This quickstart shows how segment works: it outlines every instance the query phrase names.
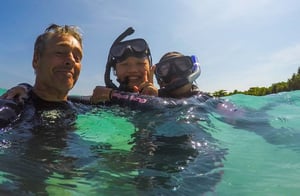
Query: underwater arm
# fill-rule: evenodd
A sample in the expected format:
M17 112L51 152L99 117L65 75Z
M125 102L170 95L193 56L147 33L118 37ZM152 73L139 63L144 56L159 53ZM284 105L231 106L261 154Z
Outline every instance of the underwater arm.
M212 111L219 115L220 115L221 120L225 122L230 124L235 125L239 120L244 118L246 110L243 108L238 107L234 104L232 102L219 98L204 94L198 94L197 97L198 101L203 102L205 102L205 107L206 107L208 111Z
M243 118L245 115L245 109L239 108L237 108L233 103L226 101L220 101L216 106L216 112L221 115L224 120L225 121L230 124L236 124L238 120Z

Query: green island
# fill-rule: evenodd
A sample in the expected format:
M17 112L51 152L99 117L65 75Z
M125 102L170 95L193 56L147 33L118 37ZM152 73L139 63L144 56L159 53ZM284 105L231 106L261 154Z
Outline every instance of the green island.
M236 94L242 94L258 96L262 96L266 95L271 94L282 92L292 91L296 90L300 90L300 67L298 67L298 69L297 73L292 74L291 78L284 82L273 83L271 86L267 87L252 87L245 91L241 91L235 90L232 92L228 92L225 90L219 90L212 93L211 93L213 96L220 97L228 96Z

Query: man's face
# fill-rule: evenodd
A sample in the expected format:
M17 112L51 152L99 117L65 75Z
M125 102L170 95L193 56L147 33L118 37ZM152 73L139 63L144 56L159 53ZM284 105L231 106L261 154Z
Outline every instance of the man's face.
M36 74L36 85L37 85L45 89L54 90L60 92L67 92L72 89L76 82L79 76L81 68L81 60L83 55L82 48L80 44L77 39L70 35L64 35L60 36L55 36L50 39L47 43L44 52L40 55L34 54L33 64Z

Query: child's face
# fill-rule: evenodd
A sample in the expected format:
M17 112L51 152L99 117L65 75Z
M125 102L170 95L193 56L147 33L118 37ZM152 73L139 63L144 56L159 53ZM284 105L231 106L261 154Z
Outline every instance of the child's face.
M128 85L129 88L133 88L134 86L138 86L145 81L145 72L146 70L148 75L150 71L150 65L149 61L147 57L138 58L133 56L131 56L126 59L116 64L116 75L119 81L123 82L127 81Z

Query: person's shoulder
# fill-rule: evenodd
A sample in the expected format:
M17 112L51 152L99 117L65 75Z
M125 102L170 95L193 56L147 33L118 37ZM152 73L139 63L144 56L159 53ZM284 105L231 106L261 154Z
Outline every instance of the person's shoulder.
M215 98L213 96L206 92L200 91L200 90L196 92L193 97L194 97L200 101L204 102L210 99Z

